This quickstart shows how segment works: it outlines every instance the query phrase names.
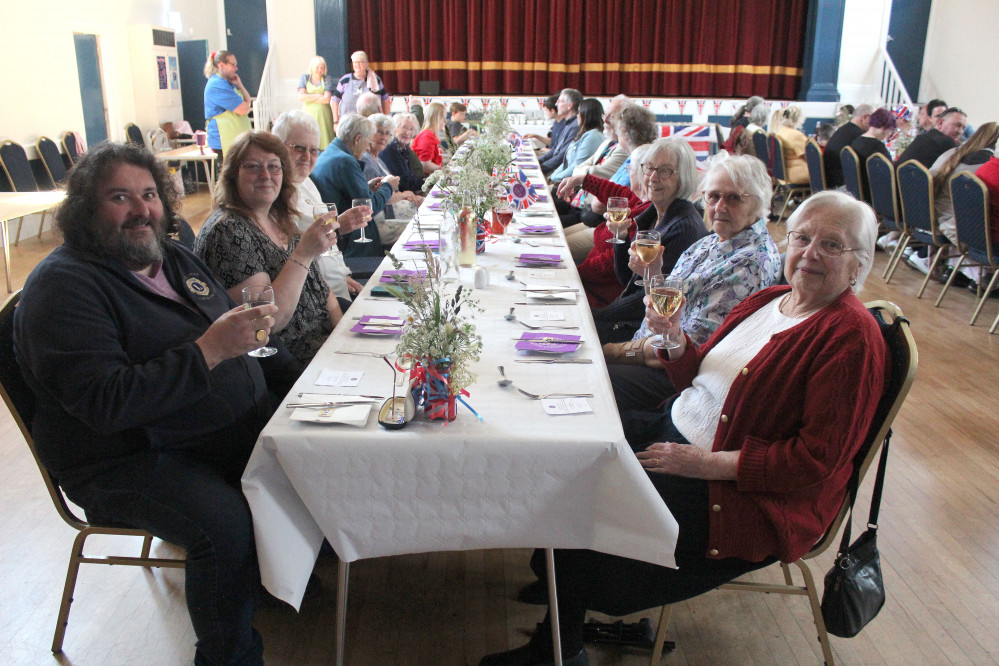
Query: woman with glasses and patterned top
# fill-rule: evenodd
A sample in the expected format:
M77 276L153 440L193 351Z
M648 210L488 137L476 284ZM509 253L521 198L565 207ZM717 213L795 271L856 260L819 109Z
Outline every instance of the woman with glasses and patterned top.
M691 598L774 561L791 562L805 555L825 533L843 503L856 454L873 417L884 386L888 357L878 326L854 293L863 283L872 265L878 223L871 208L838 191L825 191L806 200L789 220L785 276L789 284L760 291L739 304L703 346L682 335L679 348L660 352L658 358L680 392L669 400L656 419L629 420L629 413L622 414L626 435L679 527L675 569L585 550L555 551L563 658L587 664L582 642L584 615L590 609L618 616ZM483 659L481 666L550 663L552 638L544 622L528 646ZM657 330L681 329L680 313L664 320L649 309L649 318ZM724 209L735 190L708 190Z
M215 202L217 207L205 223L195 241L194 250L226 288L234 300L241 303L243 287L271 284L278 309L272 331L278 333L290 352L301 362L308 364L343 315L336 296L330 291L315 259L336 244L336 230L323 216L301 233L297 229L296 187L293 181L295 170L284 143L274 135L260 130L241 134L232 144L220 173ZM339 216L340 227L361 227L366 210L359 207L344 212Z
M733 308L751 294L776 283L780 277L781 260L779 251L766 226L771 194L771 180L762 161L747 155L729 157L715 162L705 177L703 188L706 221L711 232L685 250L671 268L663 268L658 257L646 266L633 250L629 252L630 270L641 275L647 267L651 274L667 273L682 280L685 302L681 322L684 331L696 344L703 344L719 326ZM604 345L604 353L619 409L654 409L675 391L672 384L653 356L648 366L641 352L651 334L644 320L629 342Z
M282 113L275 121L271 132L287 146L292 163L293 169L290 179L297 189L296 226L299 232L304 233L315 222L314 206L324 204L316 185L309 177L320 153L320 129L315 119L306 112L297 110ZM351 271L346 265L341 251L335 245L327 252L319 255L316 259L330 289L340 300L341 309L345 310L353 296L359 294L363 286L351 277ZM356 227L349 222L354 219L359 227L364 217L346 213L338 217L331 214L324 216L323 221L335 219L331 228L343 234L351 233Z

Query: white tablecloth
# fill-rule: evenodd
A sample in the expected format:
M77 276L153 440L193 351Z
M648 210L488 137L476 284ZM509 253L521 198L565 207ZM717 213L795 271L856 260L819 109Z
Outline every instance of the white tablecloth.
M577 303L565 306L513 305L526 300L520 282L504 279L510 270L523 282L580 287L578 276L561 236L524 239L545 247L532 247L506 239L488 243L477 264L489 270L490 286L473 294L485 311L476 321L485 346L468 402L483 416L481 421L459 404L457 421L445 424L423 420L421 414L403 430L387 431L378 425L375 407L365 428L289 421L290 410L281 407L262 433L243 477L243 488L252 510L263 585L273 594L298 608L324 535L343 561L406 553L509 547L587 548L671 566L678 527L624 439L596 333L581 287ZM396 340L390 336L364 336L349 332L357 316L401 314L404 308L398 301L367 298L377 274L296 384L289 399L301 392L391 395L392 372L381 358L340 353L348 350L391 354ZM503 318L512 305L526 322L533 310L564 312L567 324L576 324L586 343L567 358L592 358L592 364L516 364L516 358L551 358L541 354L516 351L514 339L527 329ZM516 385L532 392L579 391L593 393L591 414L547 416L540 401L530 400L511 387L497 386L499 364ZM513 268L520 252L560 253L566 266L543 279L529 277L535 269ZM314 386L323 368L364 371L360 386L348 390ZM558 221L553 211L550 218L517 218L533 224ZM472 269L462 269L461 284L472 287ZM421 219L431 223L437 216L423 209ZM412 236L407 229L396 248ZM415 253L399 252L398 257L414 258Z

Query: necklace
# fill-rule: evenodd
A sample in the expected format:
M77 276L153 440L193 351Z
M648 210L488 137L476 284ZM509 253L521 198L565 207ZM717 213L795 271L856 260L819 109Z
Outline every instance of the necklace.
M789 315L784 313L784 307L787 303L791 294L789 291L780 301L778 307L779 312L783 315L793 319L802 319L807 317L822 309L825 305L817 307L798 315Z

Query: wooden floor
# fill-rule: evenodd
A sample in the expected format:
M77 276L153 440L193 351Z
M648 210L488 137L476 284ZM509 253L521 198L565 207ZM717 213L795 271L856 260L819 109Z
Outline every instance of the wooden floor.
M896 423L881 519L880 545L889 601L877 619L856 639L831 639L836 658L844 664L991 664L999 658L999 460L996 433L999 429L999 338L986 331L999 309L999 300L990 302L976 327L966 324L974 305L972 294L963 289L950 294L938 310L931 304L941 286L933 283L922 300L914 299L921 276L902 266L889 287L879 276L886 258L880 253L862 300L886 298L897 302L912 322L921 358L916 383ZM183 573L89 566L81 572L63 654L55 659L49 651L73 531L58 519L26 448L6 410L0 409L0 662L4 664L182 664L192 662L194 638L183 601ZM522 644L545 609L513 602L515 591L530 579L527 550L420 554L358 562L353 565L348 622L347 665L475 665L483 654ZM670 632L678 648L664 659L669 664L808 664L821 662L806 600L719 590L675 607ZM317 569L325 589L297 614L288 607L262 608L255 622L264 636L267 663L294 665L326 664L331 662L335 597L335 561L321 560ZM47 231L40 241L31 235L12 252L15 289L58 240ZM647 654L637 651L589 647L592 664L646 665ZM187 199L185 214L198 228L208 207L206 195ZM757 573L757 579L777 580L777 568ZM819 575L830 567L830 555L817 564ZM159 553L171 548L157 543Z

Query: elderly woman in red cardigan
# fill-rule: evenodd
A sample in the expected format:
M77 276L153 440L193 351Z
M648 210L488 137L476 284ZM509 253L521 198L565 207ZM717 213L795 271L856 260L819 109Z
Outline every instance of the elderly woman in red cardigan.
M752 295L737 306L704 345L697 347L685 336L678 349L657 352L649 345L647 357L662 364L678 391L660 413L622 413L628 440L678 523L677 570L591 551L555 551L564 664L588 664L582 641L584 615L588 608L617 616L690 598L775 561L792 562L807 553L826 531L842 504L856 453L870 425L884 386L888 357L878 326L855 295L871 269L877 226L872 209L842 193L829 190L809 198L789 219L785 276L790 286L771 287ZM553 659L547 620L527 646L484 658L479 666L545 664ZM680 315L665 319L648 308L652 329L679 333ZM739 192L710 192L717 201L737 203Z

